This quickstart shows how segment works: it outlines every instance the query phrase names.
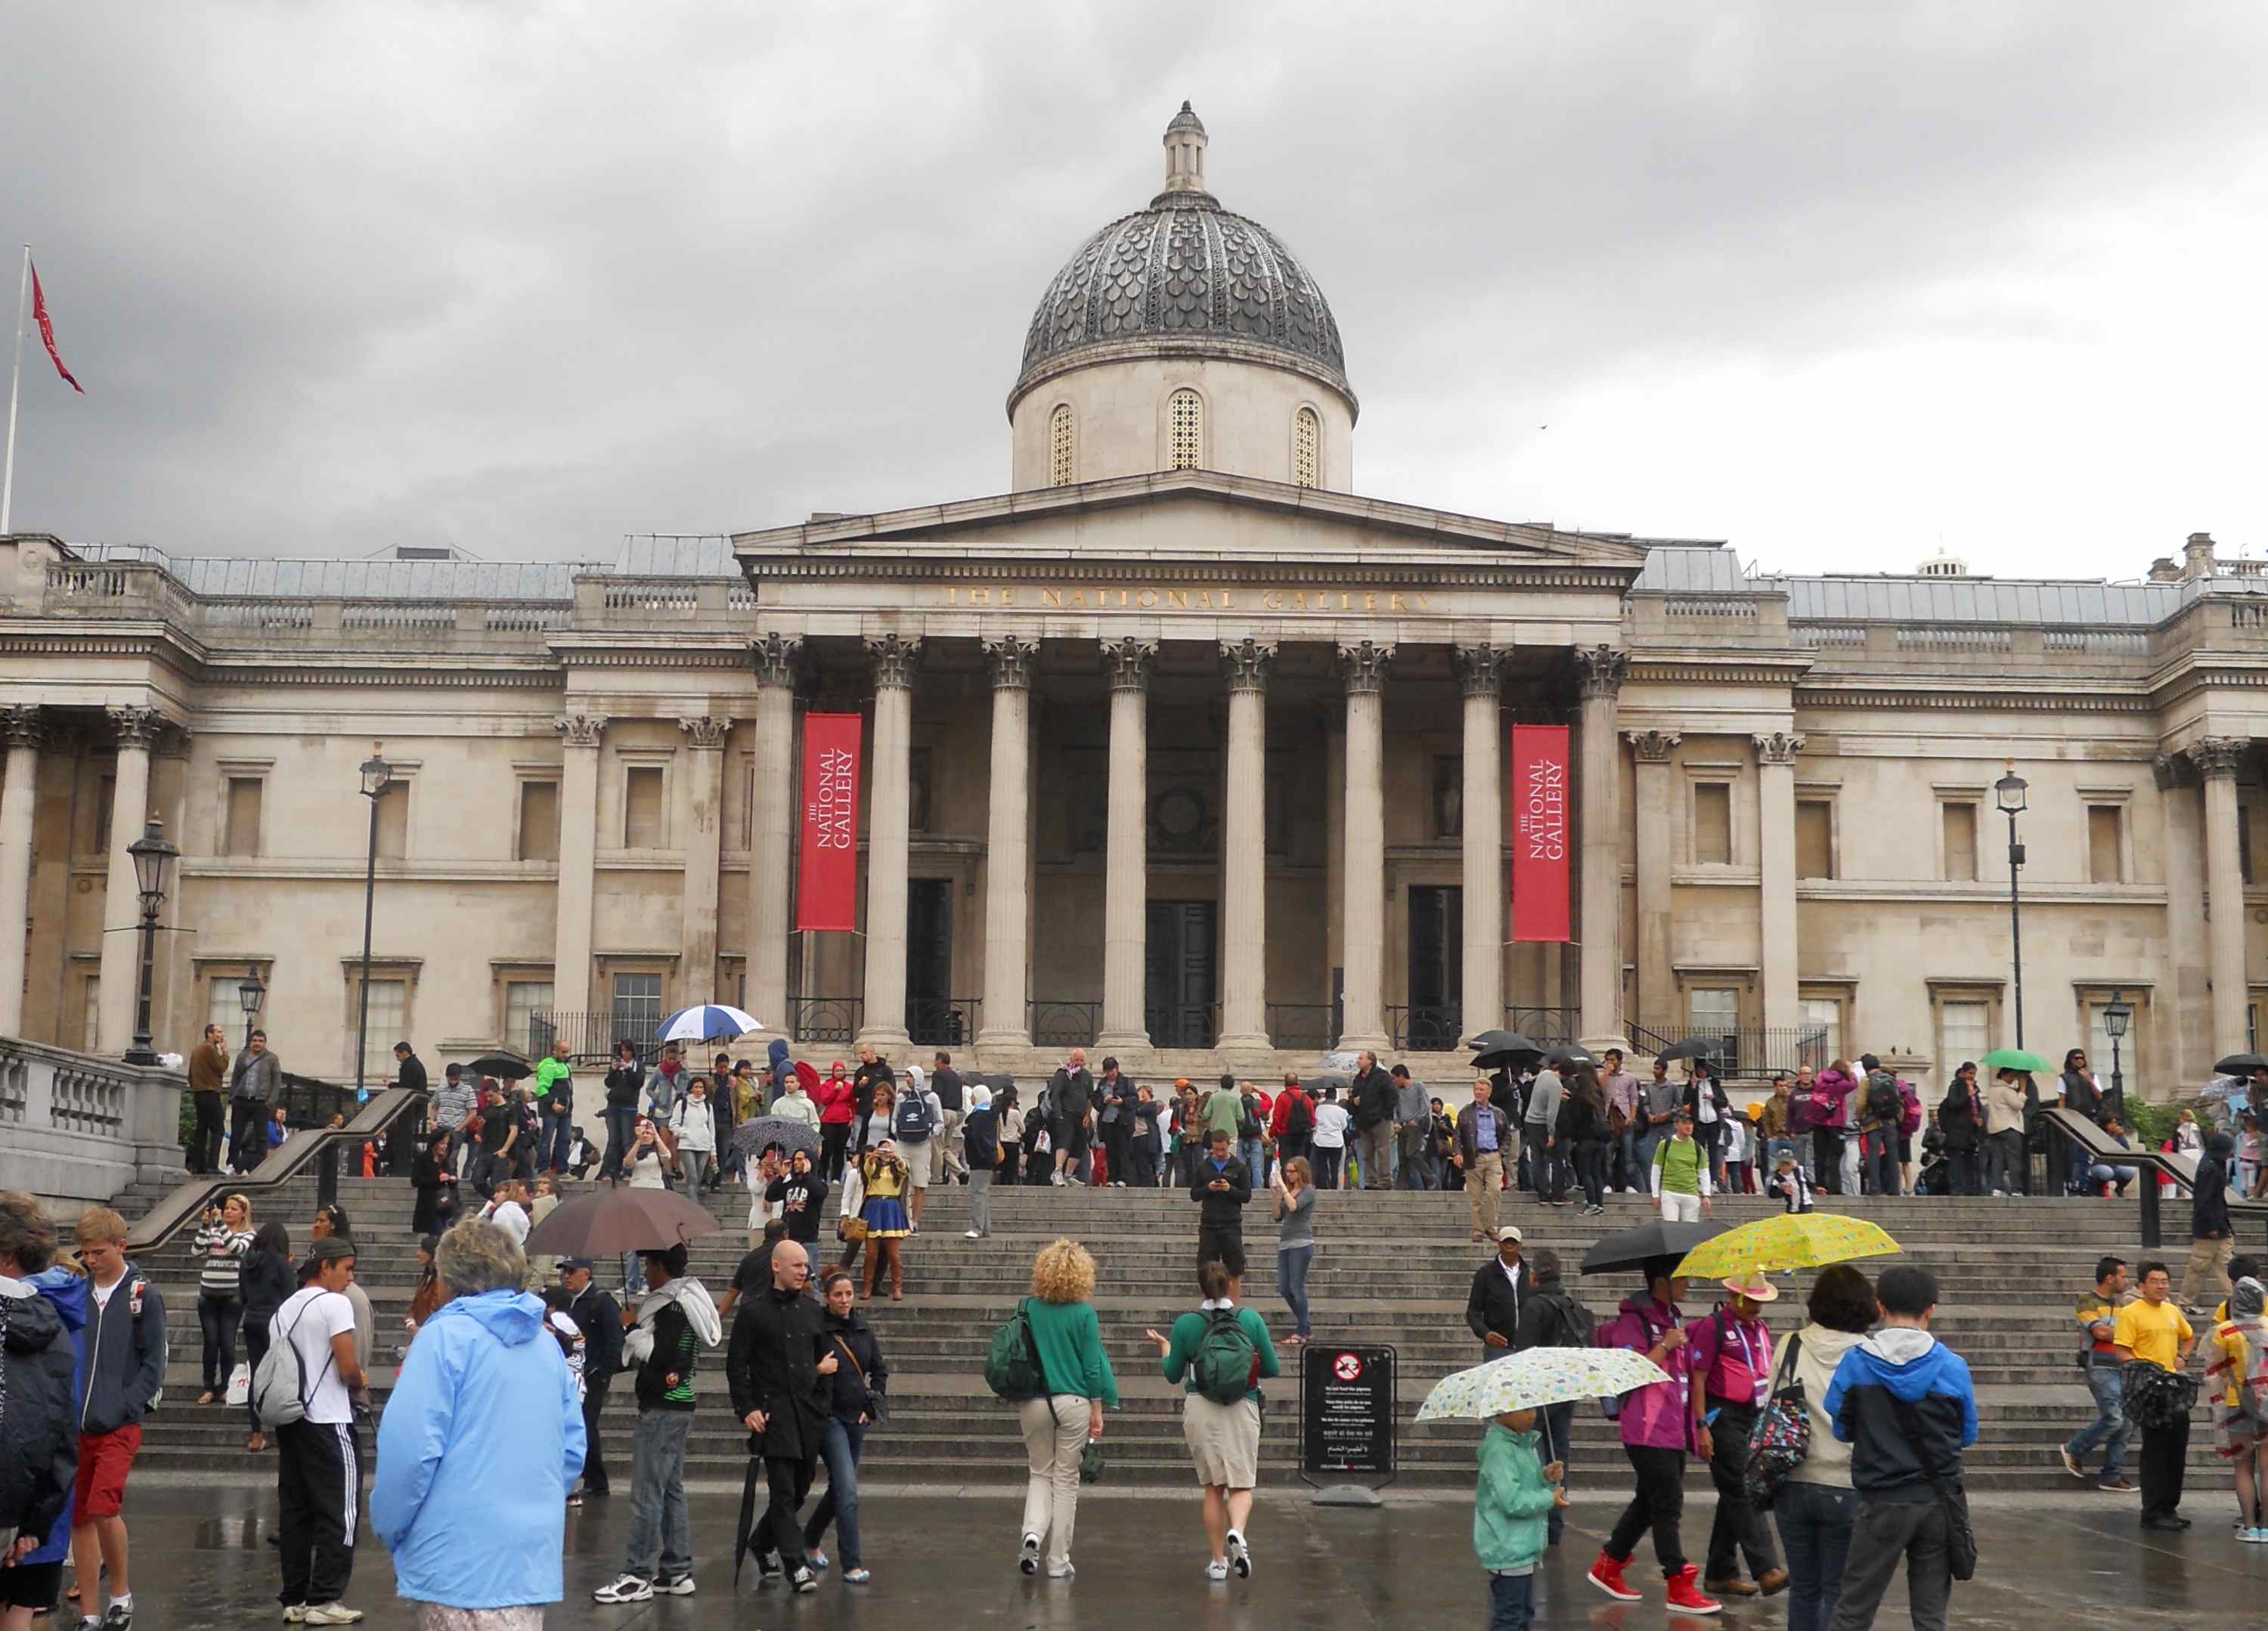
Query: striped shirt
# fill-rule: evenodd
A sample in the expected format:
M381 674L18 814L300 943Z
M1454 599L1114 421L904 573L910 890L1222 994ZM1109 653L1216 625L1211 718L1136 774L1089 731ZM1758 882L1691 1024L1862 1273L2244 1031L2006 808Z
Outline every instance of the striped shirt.
M232 1231L223 1221L202 1224L193 1240L201 1264L199 1287L201 1294L235 1298L239 1294L239 1264L254 1238L251 1230Z

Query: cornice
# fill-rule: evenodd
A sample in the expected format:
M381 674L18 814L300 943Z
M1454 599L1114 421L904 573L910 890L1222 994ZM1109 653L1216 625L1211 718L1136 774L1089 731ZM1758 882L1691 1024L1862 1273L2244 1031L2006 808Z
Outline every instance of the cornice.
M292 667L214 665L198 677L207 684L254 684L286 687L336 689L360 686L387 686L416 689L534 690L560 691L565 688L565 675L557 668L468 669L425 665L403 668L334 664L321 667Z
M1800 684L1812 667L1809 658L1796 653L1740 654L1717 658L1690 653L1671 661L1633 653L1631 659L1627 683L1707 683Z
M1403 588L1512 587L1596 589L1621 594L1629 574L1623 569L1560 562L1478 564L1430 556L1403 563L1382 562L1374 557L1337 563L1322 555L1300 563L1224 556L1212 559L1070 557L1053 551L1043 558L1027 558L1014 553L923 558L893 552L882 555L835 555L743 560L751 579L940 582L1103 584L1229 583L1279 587L1369 585Z
M751 685L754 682L745 631L736 631L711 645L674 644L660 650L647 645L635 647L554 646L554 653L562 668L629 668L725 669L750 673Z
M2158 705L2146 694L2106 694L2098 690L1948 690L1933 688L1839 687L1798 683L1793 701L1798 708L1855 708L1911 709L1923 707L1951 710L2117 713L2154 713Z

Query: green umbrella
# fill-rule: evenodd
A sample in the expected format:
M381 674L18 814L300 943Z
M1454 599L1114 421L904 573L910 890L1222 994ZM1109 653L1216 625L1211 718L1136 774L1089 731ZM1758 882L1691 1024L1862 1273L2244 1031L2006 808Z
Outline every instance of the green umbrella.
M2050 1069L2048 1062L2039 1055L2027 1051L2014 1049L1999 1049L1986 1054L1978 1063L1987 1072L2013 1071L2028 1073L2044 1072Z

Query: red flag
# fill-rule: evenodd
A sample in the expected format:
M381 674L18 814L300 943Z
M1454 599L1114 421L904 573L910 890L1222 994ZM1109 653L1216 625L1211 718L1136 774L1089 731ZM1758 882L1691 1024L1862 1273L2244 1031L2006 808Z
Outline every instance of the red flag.
M1566 727L1517 725L1513 727L1511 794L1513 812L1513 941L1564 942L1571 939L1567 783L1569 733Z
M813 712L806 716L797 926L799 930L849 932L856 927L861 715Z
M33 296L33 314L51 358L61 377L80 394L85 393L64 364L59 354L39 276L34 262L31 268Z

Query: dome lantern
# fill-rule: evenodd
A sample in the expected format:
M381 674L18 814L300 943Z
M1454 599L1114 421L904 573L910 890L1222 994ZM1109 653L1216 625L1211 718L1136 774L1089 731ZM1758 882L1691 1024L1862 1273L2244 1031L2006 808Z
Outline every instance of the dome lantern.
M1204 125L1193 111L1190 102L1185 100L1181 109L1167 126L1163 139L1167 155L1167 173L1164 192L1152 203L1153 209L1173 194L1193 194L1210 202L1211 197L1204 187L1203 157L1208 140Z

